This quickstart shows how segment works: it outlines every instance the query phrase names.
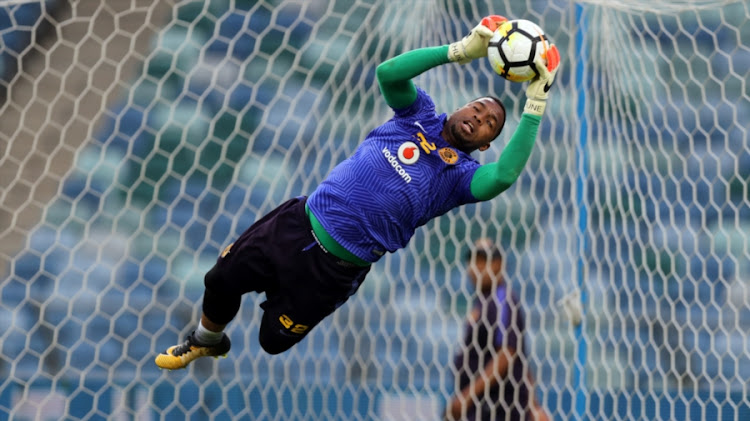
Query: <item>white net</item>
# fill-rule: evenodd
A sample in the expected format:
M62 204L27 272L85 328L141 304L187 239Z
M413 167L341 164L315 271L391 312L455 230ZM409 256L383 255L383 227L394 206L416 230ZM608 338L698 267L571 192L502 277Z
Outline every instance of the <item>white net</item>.
M436 1L402 2L382 0L0 1L0 275L0 419L219 419L436 420L455 391L450 363L460 348L472 290L465 276L464 251L479 236L495 237L506 251L506 278L521 300L526 317L527 359L536 379L535 393L553 419L749 419L750 291L750 146L747 129L750 118L750 9L746 1L696 2ZM195 361L187 371L161 373L152 362L155 354L185 338L199 318L203 276L220 251L255 220L287 198L310 193L336 163L348 156L367 132L390 117L373 75L378 63L405 50L454 42L490 12L536 21L559 47L564 60L531 160L516 185L495 200L455 210L419 230L409 247L377 263L360 291L291 351L275 357L263 353L257 341L262 296L248 295L228 331L234 344L228 359ZM497 145L478 159L491 163L519 122L524 86L503 81L482 61L466 66L444 65L416 78L445 113L486 92L501 97L510 117ZM579 288L584 302L584 324L574 328L556 302Z

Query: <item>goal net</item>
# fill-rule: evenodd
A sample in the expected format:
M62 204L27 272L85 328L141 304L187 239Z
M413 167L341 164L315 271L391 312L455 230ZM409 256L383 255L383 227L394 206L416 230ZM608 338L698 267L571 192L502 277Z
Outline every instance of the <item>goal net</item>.
M490 237L503 247L505 278L525 314L523 361L535 381L533 392L552 419L749 419L748 379L750 375L750 136L750 9L746 1L528 1L170 0L0 0L0 419L93 419L436 420L457 392L453 359L461 352L475 294L467 275L466 251L477 238ZM531 159L516 183L495 200L454 210L419 229L409 246L375 264L360 291L288 353L265 355L257 340L263 295L246 294L239 316L227 327L234 346L226 360L200 359L184 371L160 372L152 361L157 353L186 338L200 317L203 277L223 249L255 220L288 198L307 194L377 126L391 117L373 75L377 64L406 50L455 42L484 16L493 13L536 21L561 50L562 64ZM490 150L474 156L483 163L495 161L521 119L525 85L507 82L493 74L486 60L440 66L414 79L435 99L439 111L448 112L486 93L500 97L509 112L506 128ZM574 324L565 301L582 304L582 323Z

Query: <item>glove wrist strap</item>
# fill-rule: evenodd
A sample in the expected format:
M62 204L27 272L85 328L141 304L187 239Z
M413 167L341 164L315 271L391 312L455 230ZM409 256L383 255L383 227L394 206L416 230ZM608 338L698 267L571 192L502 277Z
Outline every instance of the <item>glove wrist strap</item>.
M452 62L462 61L465 57L465 53L463 44L459 40L459 42L450 43L448 53L448 59Z
M546 100L541 100L529 98L526 101L523 112L539 116L542 116L545 110L546 106Z

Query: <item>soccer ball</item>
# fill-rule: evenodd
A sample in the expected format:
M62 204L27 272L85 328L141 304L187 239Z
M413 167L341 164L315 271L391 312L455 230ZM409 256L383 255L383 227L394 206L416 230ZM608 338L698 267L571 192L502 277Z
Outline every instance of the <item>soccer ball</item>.
M538 72L533 63L536 58L540 56L544 58L551 45L550 41L542 29L534 23L527 20L519 19L504 22L497 28L488 45L488 57L494 71L503 77L513 82L525 82L537 76Z

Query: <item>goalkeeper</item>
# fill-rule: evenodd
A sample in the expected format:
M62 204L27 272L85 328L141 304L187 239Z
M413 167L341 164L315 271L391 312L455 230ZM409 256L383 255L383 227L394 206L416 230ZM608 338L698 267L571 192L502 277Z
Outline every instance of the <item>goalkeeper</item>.
M460 205L493 199L516 182L530 155L559 62L559 53L554 46L548 53L545 61L535 63L539 75L527 87L527 98L520 124L496 162L480 165L470 154L476 150L485 151L500 133L506 120L506 111L499 100L489 96L475 99L449 115L436 113L434 102L426 92L415 86L411 79L434 67L453 62L464 64L487 55L488 43L497 24L506 19L498 16L484 18L463 40L447 45L417 49L402 54L379 65L376 74L385 101L395 111L392 118L370 132L352 156L337 165L328 176L309 196L291 199L257 221L224 250L214 267L206 274L201 321L184 342L171 347L156 357L155 364L164 369L182 369L197 357L225 355L230 349L230 340L223 330L239 311L242 294L249 292L266 292L258 341L270 355L284 352L304 338L313 327L343 304L359 288L371 266L385 254L405 247L418 227Z

